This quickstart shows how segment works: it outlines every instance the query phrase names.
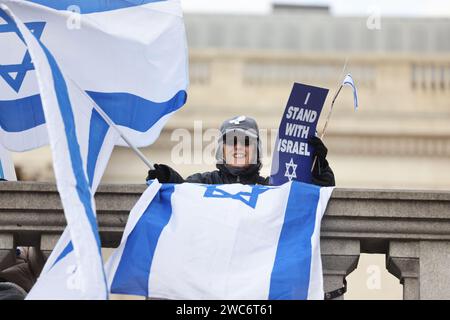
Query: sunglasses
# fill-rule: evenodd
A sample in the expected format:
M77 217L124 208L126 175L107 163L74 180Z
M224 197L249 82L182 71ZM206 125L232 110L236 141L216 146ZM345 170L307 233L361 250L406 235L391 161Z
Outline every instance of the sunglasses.
M229 136L225 135L226 136L223 136L223 143L229 146L235 146L239 143L242 145L249 146L250 144L250 137L246 136L239 136L233 135L235 136Z

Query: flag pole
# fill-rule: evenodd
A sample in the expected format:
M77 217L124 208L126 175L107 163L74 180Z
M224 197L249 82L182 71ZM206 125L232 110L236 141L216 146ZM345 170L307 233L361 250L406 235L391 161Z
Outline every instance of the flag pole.
M131 143L131 142L112 120L95 102L84 90L79 87L77 83L70 78L68 79L88 98L93 105L94 109L98 112L105 122L117 132L120 136L136 154L148 167L151 171L155 169L154 164L150 162L142 152L135 146Z
M335 101L341 91L343 85L342 83L339 87L339 88L335 94L332 101L329 113L328 113L326 121L320 137L322 140L324 136L333 110Z
M334 104L343 86L342 82L342 78L344 74L347 67L348 61L348 57L346 57L344 65L340 75L340 78L339 82L340 84L335 91L335 93L332 100L330 110L327 116L325 124L320 137L321 141L324 138L325 134L334 106ZM317 160L317 156L315 156L312 165L311 172L313 171L315 164Z

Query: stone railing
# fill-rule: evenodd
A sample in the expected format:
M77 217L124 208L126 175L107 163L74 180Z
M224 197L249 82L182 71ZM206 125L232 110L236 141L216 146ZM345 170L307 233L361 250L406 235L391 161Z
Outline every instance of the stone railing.
M404 288L404 299L450 299L450 192L382 190L337 189L333 193L322 224L322 256L326 291L333 290L342 286L343 279L357 267L360 253L377 253L386 254L386 268L399 279ZM48 254L54 246L65 226L60 200L55 185L46 183L34 183L2 182L0 186L0 260L6 264L17 246L38 246ZM100 187L96 195L96 203L102 242L104 247L116 247L119 242L129 211L144 190L145 185L105 185Z

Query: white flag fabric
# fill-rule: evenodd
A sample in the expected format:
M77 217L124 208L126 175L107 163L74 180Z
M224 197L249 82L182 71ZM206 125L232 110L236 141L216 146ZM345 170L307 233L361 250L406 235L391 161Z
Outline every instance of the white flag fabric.
M161 298L178 299L324 299L320 244L320 225L333 187L319 187L294 181L278 186L243 185L239 184L222 185L182 184L159 184L155 179L131 211L121 243L108 261L106 271L111 293L129 294Z
M358 102L357 89L355 85L352 77L351 74L347 74L343 81L342 85L347 85L351 87L353 92L354 102L354 110L356 111L358 108Z
M47 124L48 135L52 153L54 168L58 191L61 197L65 215L69 228L77 264L65 270L64 278L57 279L46 279L46 273L39 278L37 286L33 287L33 297L40 299L60 299L63 292L70 292L69 296L79 299L106 299L108 294L101 253L101 247L95 213L95 206L82 156L82 152L78 139L78 124L84 123L83 114L78 111L91 105L88 99L83 93L67 84L63 75L51 53L38 39L9 9L6 5L0 4L1 11L11 17L6 20L16 27L26 45L33 62L40 89L43 110ZM69 275L69 281L64 281L67 274Z
M1 143L0 144L0 179L2 179L10 181L16 181L16 175L15 171L14 164L9 151L5 149Z

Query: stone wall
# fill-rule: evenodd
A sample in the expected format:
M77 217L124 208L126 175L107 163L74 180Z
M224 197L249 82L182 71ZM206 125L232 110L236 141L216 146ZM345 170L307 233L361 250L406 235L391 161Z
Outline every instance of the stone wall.
M389 271L399 278L404 288L404 299L450 299L450 213L450 192L353 189L343 189L337 188L333 193L324 217L321 230L321 242L323 266L326 291L342 288L343 279L356 268L361 253L386 253L386 265ZM65 225L61 204L55 185L46 183L2 182L0 186L0 260L10 258L15 246L38 246L49 255ZM118 246L129 211L145 188L145 185L102 185L95 196L102 243L105 248L112 248Z

